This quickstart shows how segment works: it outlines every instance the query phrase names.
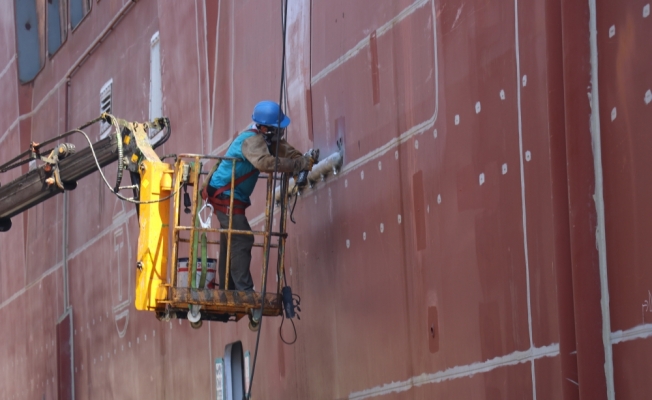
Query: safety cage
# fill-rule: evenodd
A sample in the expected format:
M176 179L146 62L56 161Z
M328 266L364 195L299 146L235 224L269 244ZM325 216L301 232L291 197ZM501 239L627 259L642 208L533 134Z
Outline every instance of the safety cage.
M233 210L236 165L243 160L233 158L194 154L178 154L173 167L169 163L144 160L140 166L140 184L139 235L135 303L136 309L154 311L159 319L181 318L189 320L192 327L199 328L203 320L214 321L237 321L249 315L251 330L257 329L261 316L280 316L283 311L282 284L284 273L284 257L287 234L286 229L289 175L284 173L260 174L258 179L266 180L266 196L264 229L247 231L232 229L233 213L229 211L229 225L227 229L207 227L205 221L200 214L205 205L201 197L202 186L210 179L210 174L203 169L204 165L210 162L232 161L230 200L229 210ZM252 235L260 240L254 241L254 248L262 248L262 284L266 283L271 249L277 249L276 272L278 282L275 293L264 293L254 291L239 291L229 287L231 238L235 235ZM224 233L227 238L226 268L224 290L219 289L216 260L208 258L209 248L220 245L219 236L217 240L208 240L209 233ZM271 229L274 201L281 210L278 226ZM191 218L191 224L181 224L182 208ZM172 263L167 262L169 236L172 238L171 255ZM210 278L211 268L214 275L214 284ZM171 214L172 218L171 225L168 219Z

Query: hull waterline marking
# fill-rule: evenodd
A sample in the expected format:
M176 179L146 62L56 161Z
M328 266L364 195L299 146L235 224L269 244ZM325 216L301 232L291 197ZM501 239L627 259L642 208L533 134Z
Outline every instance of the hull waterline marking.
M615 332L611 332L610 336L610 340L611 344L616 344L629 341L640 339L646 339L652 337L652 324L642 324L624 331L620 330Z
M477 374L489 372L498 368L515 365L527 362L534 363L535 360L546 357L555 357L559 355L559 343L554 343L550 345L538 348L534 347L524 351L517 351L507 355L480 362L462 366L456 366L434 373L415 376L404 381L394 382L373 388L351 393L348 398L351 400L359 400L371 398L388 394L402 392L427 384L432 384L455 379L472 377Z

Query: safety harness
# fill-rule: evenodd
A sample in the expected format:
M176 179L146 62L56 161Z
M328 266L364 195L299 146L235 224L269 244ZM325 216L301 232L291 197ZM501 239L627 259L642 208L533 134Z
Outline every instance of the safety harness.
M231 188L231 182L217 189L210 196L208 192L209 184L202 191L201 195L203 200L207 200L215 209L225 214L229 215L230 197L228 196L219 196L223 193ZM245 214L245 209L251 205L235 198L233 200L233 214ZM235 187L253 175L258 171L254 168L253 170L237 178L234 183L234 187Z

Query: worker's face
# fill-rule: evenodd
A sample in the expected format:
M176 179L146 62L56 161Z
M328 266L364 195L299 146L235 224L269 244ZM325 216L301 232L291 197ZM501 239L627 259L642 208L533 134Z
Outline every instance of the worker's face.
M285 132L285 128L279 128L268 126L263 126L261 130L266 137L269 141L275 141L282 138Z

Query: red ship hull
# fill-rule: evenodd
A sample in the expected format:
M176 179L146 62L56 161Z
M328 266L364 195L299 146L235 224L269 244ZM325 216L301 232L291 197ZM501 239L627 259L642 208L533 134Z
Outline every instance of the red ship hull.
M648 5L633 0L537 1L434 0L314 1L289 1L287 32L288 141L299 149L320 148L323 156L337 151L337 140L344 141L343 170L307 191L297 203L286 256L289 284L302 298L302 320L295 321L298 341L290 347L279 339L280 318L264 320L253 387L253 399L614 399L647 399L652 391L652 278L651 259L650 156L652 116L651 19ZM152 313L136 311L133 306L137 225L136 209L112 196L95 172L75 188L14 218L11 232L0 234L0 371L0 399L167 399L216 397L215 359L223 357L226 345L240 340L253 359L256 337L245 323L206 322L196 331L186 321L158 322ZM279 99L282 45L280 1L154 1L98 0L30 82L21 83L17 32L22 26L13 2L3 1L0 24L5 45L0 47L0 163L28 148L30 141L42 141L99 116L102 85L112 79L112 114L131 121L149 120L154 35L158 32L163 115L170 118L175 133L158 153L223 153L233 136L250 121L252 107L259 101ZM254 229L261 228L264 200L260 195L247 212ZM28 171L26 167L0 175L3 184ZM252 261L256 287L260 287L260 253ZM283 337L292 337L291 325L283 324ZM95 140L102 134L97 127L88 131ZM115 167L104 170L114 180Z

